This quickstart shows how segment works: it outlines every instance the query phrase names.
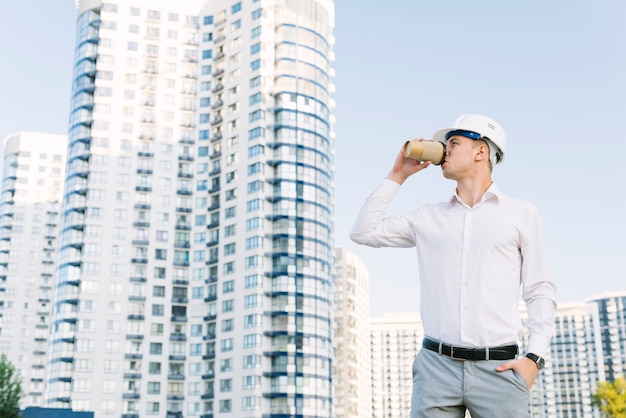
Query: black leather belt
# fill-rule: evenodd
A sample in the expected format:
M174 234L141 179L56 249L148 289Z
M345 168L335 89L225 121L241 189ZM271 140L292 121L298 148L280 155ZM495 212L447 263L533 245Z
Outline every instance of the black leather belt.
M476 348L472 348L453 346L426 338L423 341L423 348L439 353L441 355L445 355L457 360L510 360L516 358L518 351L518 345L511 345L492 347Z

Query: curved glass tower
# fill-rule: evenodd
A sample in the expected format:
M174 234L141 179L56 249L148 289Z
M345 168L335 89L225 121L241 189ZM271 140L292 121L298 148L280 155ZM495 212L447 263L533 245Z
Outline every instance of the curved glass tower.
M331 400L331 286L333 189L332 102L332 11L315 1L276 1L274 99L274 136L268 145L271 150L269 164L273 170L269 179L273 190L268 196L272 207L268 217L271 222L272 268L267 274L272 279L269 290L271 327L265 332L270 338L271 349L263 353L272 360L266 375L271 379L270 390L263 395L270 399L270 415L278 417L329 416Z
M62 208L46 397L48 406L96 411L96 416L220 417L332 417L331 345L333 232L333 114L334 6L332 0L191 0L183 2L164 0L80 0L65 190Z

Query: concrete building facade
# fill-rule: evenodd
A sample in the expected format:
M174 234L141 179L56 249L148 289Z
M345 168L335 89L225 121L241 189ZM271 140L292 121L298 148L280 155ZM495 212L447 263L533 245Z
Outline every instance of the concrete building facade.
M67 142L67 136L30 132L19 132L5 138L2 183L0 199L0 350L16 368L21 378L24 395L22 399L22 405L42 406L44 401L45 368L49 345L50 319L53 303L53 279L55 266L60 202L62 198Z
M368 416L371 412L372 388L370 382L371 372L371 364L369 322L369 272L360 258L355 254L342 248L335 248L334 269L334 281L333 285L334 299L333 342L335 350L335 361L333 377L334 393L333 391L334 416L345 418L356 418Z
M79 0L67 170L61 220L46 398L46 406L94 412L96 417L182 416L295 417L331 417L331 331L333 236L333 116L334 6L331 0L195 0L179 2L160 0L103 1Z
M409 416L412 387L412 367L414 359L421 348L424 333L421 319L418 313L388 313L379 318L373 318L370 322L371 377L372 395L372 418L401 418Z

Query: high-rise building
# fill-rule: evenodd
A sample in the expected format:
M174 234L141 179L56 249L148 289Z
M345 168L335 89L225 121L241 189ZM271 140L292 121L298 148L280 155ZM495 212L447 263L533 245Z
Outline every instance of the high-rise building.
M621 290L593 297L584 302L559 304L555 313L555 333L551 340L550 348L546 356L546 367L538 374L530 394L530 416L535 418L572 417L600 417L600 411L591 402L599 381L611 381L626 374L626 290ZM372 417L407 417L410 409L411 368L414 357L420 350L424 333L418 313L412 314L390 314L371 320L372 390ZM520 341L520 352L525 353L528 340L527 329ZM527 310L520 304L520 314L523 321L527 321Z
M334 383L334 416L345 418L356 418L367 417L371 415L371 408L372 390L370 380L371 376L370 367L371 362L369 324L369 273L362 261L357 255L342 248L335 248L333 294L334 292L334 310L333 331L335 352Z
M77 31L65 193L63 201L46 396L48 406L95 412L97 417L222 417L331 417L333 209L333 114L334 6L332 0L109 0L80 0L78 6Z
M530 416L541 418L564 417L599 417L600 413L597 407L593 407L592 398L600 381L611 381L626 374L626 291L622 290L592 297L584 302L559 304L555 314L555 333L551 341L549 352L546 356L546 366L538 376L531 391ZM528 337L526 333L522 339L521 346L524 353ZM525 309L520 307L522 318L526 321L527 315Z
M0 200L0 350L16 368L21 377L23 392L22 405L41 406L43 402L46 356L48 351L54 268L58 219L65 170L66 136L31 132L19 132L5 138L2 185Z
M370 343L371 351L372 418L400 418L409 417L412 388L412 367L415 357L421 348L424 333L421 319L419 313L388 313L379 318L372 318L370 322L370 331L371 339Z
M532 417L595 417L591 404L592 388L596 387L593 381L593 370L597 367L594 349L594 320L592 316L592 306L587 303L564 303L559 305L555 313L555 333L551 341L550 349L546 356L546 366L538 375L531 391L530 411ZM520 307L523 319L527 320L527 314L524 308ZM527 346L527 334L524 334L522 346ZM520 351L525 352L524 348Z
M626 290L612 292L602 295L595 296L586 301L592 305L592 316L597 325L595 337L596 346L594 350L596 354L598 363L597 368L597 380L604 381L611 381L621 377L626 377Z

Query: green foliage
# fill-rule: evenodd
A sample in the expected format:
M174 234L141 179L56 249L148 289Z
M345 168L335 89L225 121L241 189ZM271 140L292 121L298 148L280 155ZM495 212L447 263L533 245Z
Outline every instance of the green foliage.
M0 417L5 418L16 418L21 417L19 405L22 394L22 389L20 377L16 372L16 370L12 363L8 360L5 354L0 355Z
M593 396L593 403L599 407L602 417L607 418L626 418L626 379L622 378L618 378L611 382L598 382L597 391Z

